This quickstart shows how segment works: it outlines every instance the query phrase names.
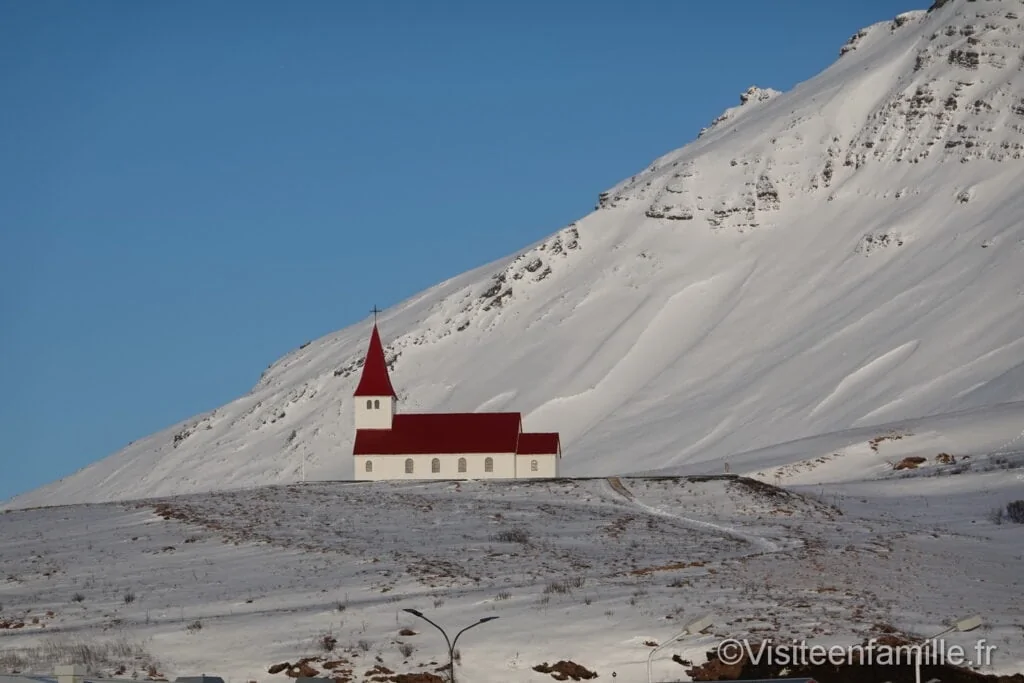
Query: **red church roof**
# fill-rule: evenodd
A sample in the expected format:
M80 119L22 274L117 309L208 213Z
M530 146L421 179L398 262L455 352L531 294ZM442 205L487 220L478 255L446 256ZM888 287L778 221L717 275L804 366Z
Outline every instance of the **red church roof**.
M390 396L396 399L396 395L391 383L377 326L374 324L369 345L365 359L360 380L353 396Z
M394 415L391 429L357 429L353 451L353 455L459 454L516 453L521 428L521 414L516 413L462 413L440 414L416 413Z
M541 455L554 454L556 455L560 453L560 442L558 433L520 433L517 448L517 454L522 455Z

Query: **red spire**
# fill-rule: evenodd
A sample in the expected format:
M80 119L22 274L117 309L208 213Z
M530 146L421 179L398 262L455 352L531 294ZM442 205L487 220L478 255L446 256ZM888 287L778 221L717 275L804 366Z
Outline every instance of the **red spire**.
M390 381L382 345L376 324L374 324L368 349L365 359L361 377L353 396L389 396L397 398L394 390Z

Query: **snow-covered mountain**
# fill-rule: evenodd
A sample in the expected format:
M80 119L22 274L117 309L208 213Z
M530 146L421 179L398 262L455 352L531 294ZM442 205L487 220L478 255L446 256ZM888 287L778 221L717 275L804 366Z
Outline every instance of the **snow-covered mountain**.
M910 12L855 33L832 66L786 93L753 87L693 141L599 195L595 211L518 254L441 283L383 313L380 324L402 410L520 410L527 430L560 430L567 475L611 474L667 467L720 470L723 457L813 435L1024 399L1024 18L1021 0L939 0L931 10ZM302 346L273 364L249 393L223 407L152 435L60 481L11 500L13 506L121 499L292 481L351 478L352 395L370 326L362 322Z

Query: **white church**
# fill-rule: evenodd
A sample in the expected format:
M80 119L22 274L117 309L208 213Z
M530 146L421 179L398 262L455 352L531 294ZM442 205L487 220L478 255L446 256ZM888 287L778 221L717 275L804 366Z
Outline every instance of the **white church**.
M559 433L523 433L521 413L397 413L397 395L391 383L378 330L374 324L360 379L354 393L355 437L353 447L355 480L474 479L494 478L517 479L557 477L561 453Z

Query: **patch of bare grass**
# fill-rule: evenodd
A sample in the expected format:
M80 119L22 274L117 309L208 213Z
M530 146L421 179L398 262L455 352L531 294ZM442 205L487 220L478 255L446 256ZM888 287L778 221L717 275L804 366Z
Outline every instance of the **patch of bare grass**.
M552 581L547 584L542 592L545 594L569 594L575 589L583 588L586 580L584 576L574 576L560 580Z
M129 673L146 674L160 668L159 661L140 643L121 638L111 640L55 639L45 640L40 646L0 650L0 670L26 674L31 673L50 674L58 664L80 664L85 666L91 674L125 675Z

